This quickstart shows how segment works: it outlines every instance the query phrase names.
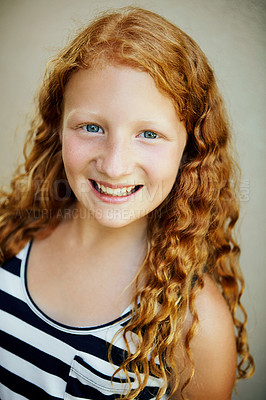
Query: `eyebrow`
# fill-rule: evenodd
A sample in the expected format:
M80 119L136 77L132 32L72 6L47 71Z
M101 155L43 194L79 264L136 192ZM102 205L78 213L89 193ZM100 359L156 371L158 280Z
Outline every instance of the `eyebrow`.
M92 111L84 110L84 111L76 109L71 109L68 114L68 118L70 118L74 116L74 115L80 117L85 118L90 115L94 116L98 118L102 117L101 116L98 112L94 111Z
M95 117L101 119L99 120L104 120L107 118L103 118L102 114L97 112L98 111L82 111L74 109L75 110L71 110L67 115L67 120L74 117L85 119L85 120L91 117ZM131 122L136 122L140 124L161 124L159 123L163 120L161 118L157 119L143 119L143 118ZM167 118L162 121L164 122L168 122Z
M70 110L68 114L66 114L66 122L70 121L78 119L83 121L80 122L96 122L102 125L106 124L107 126L108 122L104 116L100 113L95 110L89 110L83 109L85 110L75 108ZM155 119L149 119L143 118L131 121L128 122L139 125L140 127L145 129L146 124L146 128L160 132L166 132L164 131L172 130L170 126L167 118L162 119L160 116ZM97 121L93 121L95 117ZM140 126L144 125L144 127Z

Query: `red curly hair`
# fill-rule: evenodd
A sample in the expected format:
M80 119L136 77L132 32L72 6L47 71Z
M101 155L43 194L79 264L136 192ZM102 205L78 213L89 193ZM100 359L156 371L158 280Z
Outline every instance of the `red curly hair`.
M59 184L66 181L59 137L64 91L67 83L74 72L80 69L89 68L97 63L119 63L147 72L154 80L158 88L172 99L179 117L185 123L188 139L176 181L166 200L148 216L148 251L140 271L147 284L143 287L136 285L133 316L122 332L129 351L128 333L133 331L139 338L136 352L128 355L120 367L126 374L129 368L136 374L139 386L124 397L133 400L145 386L149 373L162 378L164 383L157 396L159 400L167 390L170 380L174 382L173 391L179 386L180 378L174 359L174 350L180 342L186 314L188 308L194 319L186 336L183 351L190 357L190 342L196 331L198 319L194 304L196 296L202 288L204 274L209 274L215 279L230 309L236 330L236 342L239 358L237 379L251 376L254 370L254 364L248 348L246 329L246 313L240 301L244 286L244 282L239 266L239 247L232 234L239 215L239 208L234 185L237 181L237 171L231 155L230 144L230 129L223 102L216 85L213 72L199 46L187 35L178 28L157 14L139 8L127 7L122 9L104 14L94 21L84 30L49 64L39 95L38 111L31 125L25 147L25 170L13 179L10 192L3 192L0 210L0 245L2 262L18 253L31 238L53 229L60 223L63 214L76 200L71 189ZM241 322L236 316L236 311L239 306L244 316ZM185 387L194 374L192 361L190 379L186 382Z

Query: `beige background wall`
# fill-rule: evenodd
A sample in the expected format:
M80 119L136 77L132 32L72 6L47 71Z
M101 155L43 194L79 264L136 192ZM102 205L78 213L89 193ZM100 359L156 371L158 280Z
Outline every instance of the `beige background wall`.
M266 106L265 89L266 73L265 41L266 2L257 0L150 0L143 1L97 0L0 0L0 52L1 56L0 75L0 173L1 183L7 183L22 151L22 145L27 125L25 115L31 108L33 96L40 81L47 60L63 45L74 30L89 20L96 13L110 7L118 7L130 4L143 6L161 14L177 24L198 42L207 55L216 72L220 88L224 94L232 121L242 169L241 194L242 215L241 222L242 265L246 279L247 287L244 297L244 303L248 311L249 317L248 329L251 349L256 361L256 373L253 379L238 385L238 396L234 394L234 399L249 400L261 400L266 398L265 361L266 328L265 297L266 284L265 275L266 244L265 225L265 144L265 112Z

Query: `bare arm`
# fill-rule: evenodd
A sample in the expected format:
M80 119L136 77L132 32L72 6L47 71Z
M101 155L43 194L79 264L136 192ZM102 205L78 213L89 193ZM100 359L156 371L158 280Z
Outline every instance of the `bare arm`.
M187 399L192 400L230 400L235 379L237 357L234 330L232 318L227 306L215 283L208 277L206 277L204 287L198 296L195 303L199 319L199 330L191 342L191 347L195 368L195 374L191 382L183 392ZM173 396L175 400L181 400L180 391ZM181 376L183 383L189 375Z

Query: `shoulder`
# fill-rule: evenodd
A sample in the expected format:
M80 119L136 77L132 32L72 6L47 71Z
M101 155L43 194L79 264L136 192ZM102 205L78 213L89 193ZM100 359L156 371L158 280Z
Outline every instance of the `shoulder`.
M230 400L235 379L237 355L233 320L227 305L216 284L207 275L204 282L204 287L198 295L195 301L195 307L199 318L198 329L191 342L191 353L194 361L195 371L194 377L184 393L189 399L206 400L216 399L217 400Z
M204 286L196 298L195 302L195 306L198 314L199 320L199 334L203 337L207 336L217 342L217 338L222 339L226 335L234 333L232 316L226 303L222 295L215 282L207 275L204 280Z

